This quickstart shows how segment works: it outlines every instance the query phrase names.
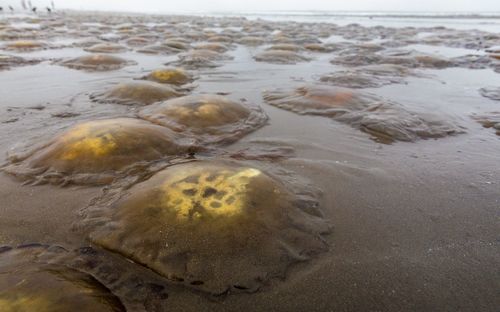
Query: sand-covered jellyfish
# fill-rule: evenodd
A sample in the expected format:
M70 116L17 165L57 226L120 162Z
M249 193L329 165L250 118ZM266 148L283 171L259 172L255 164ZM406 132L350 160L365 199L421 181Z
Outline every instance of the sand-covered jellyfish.
M92 276L61 264L51 264L37 261L37 257L44 257L45 248L28 246L15 249L0 246L0 312L26 312L30 311L43 312L62 312L78 310L84 312L100 311L105 312L126 312L125 308L119 299L108 289Z
M162 68L154 70L144 77L143 79L152 81L160 83L170 84L179 86L195 81L192 75L186 71L180 68L166 67L167 68Z
M295 44L288 44L282 43L284 44L277 44L273 45L266 50L268 50L273 51L271 50L286 51L298 52L303 50L303 47L300 46Z
M212 42L226 43L230 43L234 40L231 37L222 35L214 35L216 36L211 36L207 38L207 41Z
M495 130L496 130L496 134L500 136L500 112L491 112L493 113L472 116L476 121L480 123L483 127L487 128L491 128Z
M361 66L351 69L342 71L338 71L328 74L323 75L318 79L322 82L334 85L335 86L351 88L376 88L391 84L400 83L404 82L404 77L411 76L416 76L416 74L409 68L400 65L384 64L376 64L374 65Z
M95 53L119 53L124 52L128 49L122 45L114 43L99 43L83 49L86 50L84 51Z
M261 52L254 56L255 61L264 62L280 64L294 64L299 62L303 62L310 61L311 59L300 54L296 52L291 51L279 50L271 50L267 51Z
M137 167L144 168L151 162L176 158L181 158L195 151L196 147L192 139L187 139L165 127L159 126L139 119L129 118L116 118L84 122L76 125L59 135L47 144L19 157L12 157L12 164L3 168L4 171L28 182L62 184L66 183L83 184L106 184L112 182L121 174Z
M138 47L136 51L139 53L148 54L156 54L167 55L176 54L179 52L176 50L164 45L155 43L150 45L142 46Z
M30 51L39 50L43 49L47 47L47 44L42 42L37 41L25 40L18 40L20 41L16 41L8 43L3 46L3 49L7 50L20 51Z
M323 53L329 53L334 51L338 48L334 45L330 44L314 43L309 43L311 44L306 44L304 45L304 49L314 52Z
M393 64L416 68L420 67L425 68L440 69L450 67L454 65L450 60L438 55L429 54L414 50L397 50L389 50L381 51L379 54L383 59L379 62L385 64Z
M361 66L379 64L389 64L398 65L411 68L424 68L439 69L456 66L454 62L446 58L436 55L428 54L413 50L388 50L375 53L370 52L362 53L349 53L340 55L330 61L332 64L336 64L348 66Z
M89 97L94 101L101 103L119 104L126 105L148 105L160 101L162 101L185 95L183 91L175 89L170 86L150 81L133 81L118 84L110 89L103 92L93 94Z
M265 42L265 38L254 36L245 36L243 37L242 37L237 40L240 44L248 46L254 46L252 47L263 45Z
M127 39L125 42L128 46L136 47L140 46L144 46L152 43L153 41L152 39L144 37L136 36L135 36Z
M479 91L482 96L490 99L500 101L500 87L484 87L486 88L481 88Z
M124 59L120 57L110 55L102 54L90 54L92 55L87 55L65 60L59 63L60 65L65 66L69 68L81 70L96 71L104 71L115 70L131 65L135 65L137 62Z
M176 39L175 38L171 39L168 39L161 43L163 45L170 48L174 51L179 52L189 50L190 46L189 43L184 42Z
M30 65L38 64L41 61L38 59L26 59L18 56L14 56L10 55L0 54L0 70L4 70L8 69L12 67Z
M263 111L258 107L229 99L229 98L217 95L192 95L154 104L139 111L139 117L182 133L193 136L202 142L207 143L229 143L234 141L264 125L267 121L267 117Z
M323 217L315 189L309 185L297 182L287 183L259 169L241 163L218 160L220 161L198 161L172 166L158 173L148 180L133 186L115 199L107 199L108 205L102 205L98 202L91 206L85 220L91 241L104 248L120 254L147 267L168 279L202 291L217 295L237 290L254 291L273 278L284 278L288 269L292 264L306 260L327 248L322 236L329 231L329 224Z
M221 66L220 61L229 60L233 57L221 53L210 50L202 49L195 49L178 55L178 60L174 62L169 63L174 65L190 69L207 68L212 68L216 67Z
M229 49L225 44L213 42L209 42L211 43L201 43L195 46L194 45L194 49L199 50L207 50L214 51L219 53L223 53L228 51Z
M362 92L347 88L327 86L306 85L290 89L278 89L264 92L263 97L268 104L303 115L313 115L329 117L335 120L349 124L353 127L371 135L374 140L384 143L390 143L396 141L412 142L420 139L444 137L464 132L461 128L453 122L448 122L430 113L420 114L410 111L400 104L369 93Z

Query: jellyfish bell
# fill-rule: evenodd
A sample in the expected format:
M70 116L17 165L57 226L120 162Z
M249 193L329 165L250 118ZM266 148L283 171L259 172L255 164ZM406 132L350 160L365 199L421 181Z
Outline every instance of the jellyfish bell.
M12 67L30 65L38 64L41 60L39 59L27 59L17 56L8 55L0 54L0 70L6 70Z
M142 79L154 81L160 83L170 84L178 86L193 82L193 76L184 70L179 68L163 68L154 70Z
M26 180L38 180L44 182L62 183L69 182L87 184L106 184L111 182L128 169L162 159L181 157L196 150L193 139L187 139L164 127L158 126L145 121L129 118L117 118L85 122L75 126L58 136L44 147L35 150L22 159L18 160L3 170L7 172Z
M126 51L125 47L119 44L111 43L99 43L83 49L86 50L84 51L95 53L120 53Z
M65 66L69 68L82 70L95 71L103 71L116 70L122 68L126 66L138 64L136 62L123 59L119 57L103 54L90 54L92 55L87 55L62 61L59 65Z
M27 247L20 250L8 249L0 252L0 311L5 312L19 312L26 311L49 312L57 312L72 311L76 307L83 312L97 311L110 312L121 312L126 311L122 303L112 292L90 275L59 264L49 264L37 261L37 257L43 257L44 247Z
M500 136L500 112L491 112L491 113L480 115L476 115L472 117L485 128L491 128L495 130L496 130L496 134Z
M18 40L20 41L16 41L9 43L5 44L4 47L5 50L28 51L38 50L43 49L47 47L47 44L46 44L42 42L26 40Z
M178 60L170 64L183 67L190 69L205 68L211 68L221 66L220 61L229 60L233 57L212 50L202 49L195 49L178 55Z
M229 49L225 44L213 42L211 43L205 43L199 44L194 47L194 49L199 50L207 50L214 51L219 53L223 53L228 51Z
M90 228L90 241L104 248L123 255L149 268L168 279L211 294L222 294L229 290L236 291L241 290L254 291L271 278L284 277L289 266L297 262L304 261L314 254L325 251L327 247L321 236L329 231L329 224L321 217L309 214L305 205L317 206L314 199L304 201L283 183L260 169L234 162L220 161L199 161L173 166L156 174L150 179L129 188L126 196L120 196L107 207L92 207L92 218L87 217L85 222ZM94 220L105 220L108 222L94 222Z
M91 99L97 102L104 103L128 105L141 105L139 106L149 105L153 103L166 100L184 95L184 91L179 90L167 85L149 81L134 81L119 84L104 92L92 94Z
M408 110L398 103L393 102L369 93L362 92L347 88L311 85L306 85L292 89L278 89L264 92L264 99L268 104L303 115L315 115L329 117L335 120L349 124L353 127L371 135L373 139L382 143L391 143L395 141L413 142L419 139L434 138L440 138L456 134L463 133L463 129L457 125L432 114L418 114Z
M271 50L267 51L261 52L254 56L254 59L259 62L264 62L280 64L294 64L299 62L303 62L310 61L311 59L293 51L281 50Z
M155 104L145 108L139 112L139 117L182 133L198 138L200 142L211 143L228 143L236 140L246 134L264 125L267 120L265 113L259 108L241 103L222 96L214 95L195 95L191 96L187 96Z

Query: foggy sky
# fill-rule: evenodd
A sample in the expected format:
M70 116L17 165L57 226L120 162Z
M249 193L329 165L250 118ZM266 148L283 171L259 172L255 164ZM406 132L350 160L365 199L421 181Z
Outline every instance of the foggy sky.
M255 11L278 10L282 11L297 10L364 11L416 11L425 12L434 11L451 12L456 11L479 12L500 12L500 0L380 0L248 0L244 1L240 0L123 0L54 0L56 7L61 8L95 10L148 12L159 13L233 11ZM41 7L49 6L51 0L31 0L34 5ZM0 5L19 4L21 0L0 0Z

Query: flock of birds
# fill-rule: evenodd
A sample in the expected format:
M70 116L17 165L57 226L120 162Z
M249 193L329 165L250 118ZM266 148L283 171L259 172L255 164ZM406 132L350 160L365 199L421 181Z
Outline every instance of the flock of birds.
M28 11L29 10L36 14L38 9L37 7L32 5L31 1L28 1L28 3L24 0L21 1L21 6L24 11ZM55 6L53 1L51 1L51 5L45 8L49 14L55 11ZM15 8L11 5L9 5L8 8L12 14L13 13L15 12ZM1 5L0 7L0 13L5 11L4 10L4 9Z

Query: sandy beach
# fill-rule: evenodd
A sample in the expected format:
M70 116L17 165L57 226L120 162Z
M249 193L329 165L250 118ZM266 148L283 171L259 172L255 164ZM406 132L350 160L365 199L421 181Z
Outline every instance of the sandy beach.
M433 26L407 27L280 21L226 17L132 15L68 11L50 15L2 15L0 19L0 201L0 247L0 271L4 276L27 272L24 268L49 264L69 268L92 277L112 298L101 311L496 311L500 305L500 274L499 223L500 201L500 33L483 30L461 29ZM227 209L257 209L259 220L243 219L229 229L219 225L197 226L207 232L188 232L182 246L171 247L175 232L164 237L160 230L181 229L175 220L169 226L145 229L136 224L129 236L127 227L142 215L128 217L126 212L148 206L162 185L149 188L156 178L172 169L216 162L217 166L208 171L232 175L229 182L241 206L229 203ZM132 120L134 127L116 140L127 145L114 160L93 152L94 162L68 153L66 142L84 141L105 124L74 140L71 129L90 122L121 119ZM158 117L170 107L201 105L204 101L224 103L191 122L195 112L180 110ZM173 73L151 76L152 71L164 68L182 69L186 81L162 83ZM12 285L0 281L0 310L14 307L11 295L2 296ZM154 138L168 136L165 149ZM254 174L262 178L249 190ZM117 121L117 130L133 126ZM104 132L93 139L111 140ZM44 281L34 279L34 289ZM189 211L189 221L198 214ZM183 207L180 201L170 206Z

